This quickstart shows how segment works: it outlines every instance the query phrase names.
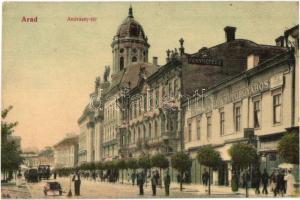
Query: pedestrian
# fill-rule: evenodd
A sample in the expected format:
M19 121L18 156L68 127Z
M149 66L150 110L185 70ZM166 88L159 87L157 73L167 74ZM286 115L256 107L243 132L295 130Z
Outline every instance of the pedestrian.
M285 184L284 180L284 176L282 170L279 170L277 177L277 182L276 187L275 191L276 189L276 194L280 194L283 198L284 190L284 184Z
M207 186L208 182L209 175L206 169L205 169L202 175L202 181L203 185Z
M155 172L155 178L158 186L159 185L161 188L161 180L160 175L157 169Z
M243 185L246 189L246 197L248 197L248 190L249 186L248 188L250 180L250 175L248 170L246 169L243 174L242 176L243 184Z
M139 193L140 195L144 195L144 190L143 186L145 181L145 176L143 172L140 172L137 177L137 183L139 187Z
M291 197L293 195L294 191L294 186L295 180L291 170L290 168L288 171L288 174L283 178L286 180L287 184L286 193L288 197Z
M169 173L168 169L164 177L165 194L167 196L169 196L170 180L171 182L170 178L171 180Z
M177 177L177 183L180 183L181 181L181 176L178 172Z
M93 170L92 177L95 182L96 180L96 176L97 178L96 174L95 170L94 172Z
M276 171L274 169L272 173L270 176L270 188L271 190L274 194L275 197L277 195L276 191L277 179Z
M261 178L263 186L262 194L266 194L267 196L268 192L268 189L267 189L269 178L269 176L266 169L265 168Z
M158 181L157 183L157 178L155 172L153 171L151 179L152 193L153 196L156 196L156 188Z
M261 178L261 174L258 168L257 168L254 175L253 180L255 187L255 194L260 194L260 186Z
M73 177L72 181L74 182L75 196L80 196L80 184L81 186L80 174L78 170L76 170L75 175Z
M134 187L136 177L136 173L134 172L131 174L132 184Z
M54 178L55 180L57 176L57 172L55 170L53 174Z

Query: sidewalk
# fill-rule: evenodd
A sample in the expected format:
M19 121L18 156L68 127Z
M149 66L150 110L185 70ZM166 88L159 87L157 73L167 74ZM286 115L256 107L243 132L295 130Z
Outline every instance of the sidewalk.
M244 188L240 188L237 192L232 192L231 187L229 186L219 186L211 185L211 195L215 197L215 196L220 197L235 197L239 198L247 196L246 195L246 191ZM200 184L183 184L183 193L188 193L201 196L207 196L208 194L208 187L206 187ZM263 198L264 197L273 197L273 193L269 192L269 194L267 195L262 195L264 194L256 195L255 193L255 189L251 187L248 191L249 197L259 197ZM173 191L180 192L180 184L173 182L171 182L170 191L171 192ZM120 182L122 181L120 178L119 182L114 183L116 184L125 185L132 185L132 182L130 182L126 179L124 179L123 184ZM82 179L85 181L94 181L91 179ZM147 187L150 187L150 183L148 180ZM98 178L96 182L99 182ZM144 185L146 188L146 183Z
M24 184L18 187L16 184L11 183L9 184L2 184L1 187L1 198L5 199L6 198L18 199L19 198L26 199L31 198L31 195L26 184Z

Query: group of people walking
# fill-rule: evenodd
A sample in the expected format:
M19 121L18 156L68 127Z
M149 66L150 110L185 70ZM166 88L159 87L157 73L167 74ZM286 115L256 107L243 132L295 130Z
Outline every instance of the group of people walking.
M285 193L287 196L291 196L293 194L294 186L294 178L291 170L288 170L286 176L285 174L285 170L281 169L273 170L273 171L270 176L269 174L268 174L266 169L265 168L262 174L258 168L253 176L253 180L255 188L255 194L260 194L260 188L261 184L263 185L262 194L268 195L268 186L270 186L271 193L272 191L274 195L275 196L279 195L283 197Z
M138 173L133 172L131 175L132 183L133 187L135 185L135 181L136 179L136 183L139 188L139 195L144 195L144 185L146 181L146 175L145 171L142 171ZM155 196L156 196L157 186L161 185L161 179L159 174L157 170L149 174L148 178L150 178L151 185L152 191L152 195ZM171 178L168 171L165 174L164 179L165 196L169 196L169 190L170 186Z

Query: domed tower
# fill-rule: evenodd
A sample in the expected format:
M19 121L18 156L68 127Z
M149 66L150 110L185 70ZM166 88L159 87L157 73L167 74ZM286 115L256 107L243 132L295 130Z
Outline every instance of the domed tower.
M148 62L148 49L150 46L147 41L147 37L146 37L142 26L135 20L133 16L132 8L130 5L128 16L122 23L119 27L117 32L113 39L113 41L111 45L112 49L113 57L113 74L117 73L130 65L130 64L138 62Z

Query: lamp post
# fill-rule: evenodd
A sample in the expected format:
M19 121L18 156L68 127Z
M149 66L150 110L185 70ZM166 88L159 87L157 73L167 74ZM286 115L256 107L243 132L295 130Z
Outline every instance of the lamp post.
M202 111L203 113L204 101L204 95L203 94L205 90L206 89L202 88L202 96L201 94L202 102Z

